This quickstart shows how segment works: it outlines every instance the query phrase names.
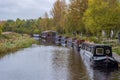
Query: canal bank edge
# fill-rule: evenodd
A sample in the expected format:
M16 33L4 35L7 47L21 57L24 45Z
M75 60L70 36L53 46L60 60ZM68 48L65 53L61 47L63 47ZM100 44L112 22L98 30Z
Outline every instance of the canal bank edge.
M118 63L119 68L120 66L120 56L114 52L113 51L113 56Z

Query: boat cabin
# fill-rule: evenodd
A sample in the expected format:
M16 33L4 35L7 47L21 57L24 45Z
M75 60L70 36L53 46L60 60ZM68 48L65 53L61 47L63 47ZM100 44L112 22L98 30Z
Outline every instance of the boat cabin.
M112 47L108 45L102 44L93 44L87 43L83 43L81 47L81 49L83 49L92 53L94 57L95 56L108 56L112 57Z
M95 67L103 67L111 68L115 67L113 68L118 68L118 63L117 62L112 55L112 47L110 45L100 44L82 43L80 53L84 60L84 57L88 63L89 61L90 65L91 65Z
M56 31L48 30L49 31L44 31L41 33L41 37L44 39L48 39L55 38L55 37L57 34L57 32Z

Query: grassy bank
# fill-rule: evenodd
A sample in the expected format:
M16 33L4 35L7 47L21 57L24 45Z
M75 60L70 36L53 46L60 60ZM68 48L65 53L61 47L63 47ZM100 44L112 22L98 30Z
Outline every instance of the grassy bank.
M0 37L0 54L3 54L16 51L22 48L29 47L30 46L35 42L34 39L30 38L31 37L25 34L23 35L15 33L11 33L9 34L2 34Z
M120 45L119 47L113 48L113 52L114 52L120 55Z

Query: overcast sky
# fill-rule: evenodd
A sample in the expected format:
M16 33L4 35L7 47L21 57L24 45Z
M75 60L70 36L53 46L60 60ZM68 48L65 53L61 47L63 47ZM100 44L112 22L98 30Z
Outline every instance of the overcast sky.
M34 19L40 17L42 17L45 12L50 12L51 8L52 10L53 4L55 1L56 0L0 0L0 20L13 19L15 20L16 18L25 19L32 19L30 18Z

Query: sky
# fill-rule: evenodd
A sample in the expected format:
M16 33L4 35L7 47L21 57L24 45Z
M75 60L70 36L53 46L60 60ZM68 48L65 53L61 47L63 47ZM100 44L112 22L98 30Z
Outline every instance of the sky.
M18 18L23 19L35 19L43 16L45 12L51 13L50 12L51 8L52 10L53 4L56 0L0 0L0 20L14 19L12 20L14 20Z

